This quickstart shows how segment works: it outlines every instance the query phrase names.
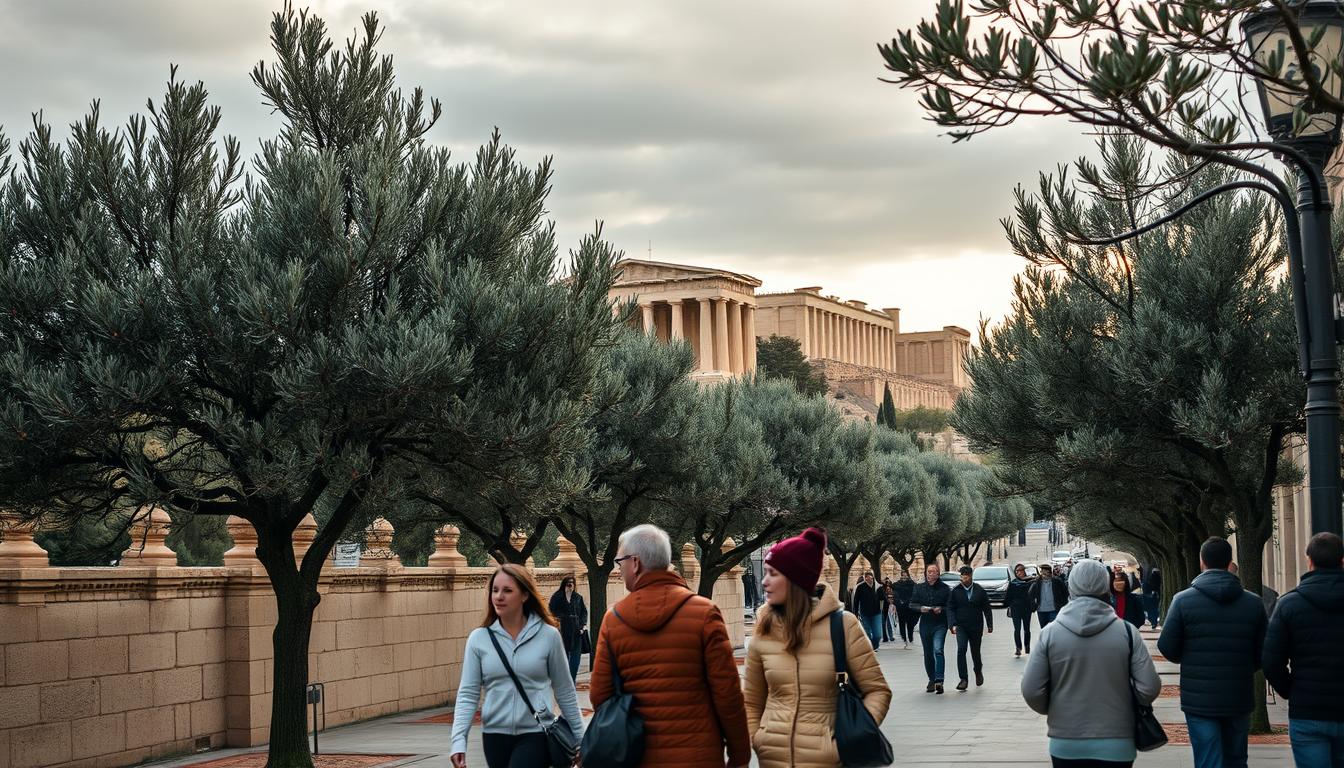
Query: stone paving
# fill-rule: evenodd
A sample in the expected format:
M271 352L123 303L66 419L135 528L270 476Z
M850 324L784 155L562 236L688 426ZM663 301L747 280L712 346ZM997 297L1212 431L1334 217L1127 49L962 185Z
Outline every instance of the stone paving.
M1019 693L1019 679L1027 658L1014 658L1010 623L1000 609L995 615L998 631L984 639L986 686L962 693L955 691L955 640L949 635L947 649L949 691L941 696L926 693L921 653L914 644L908 651L899 643L883 645L878 654L893 694L892 708L882 727L895 747L898 767L913 768L974 765L979 768L1049 765L1045 718L1027 709ZM416 721L452 719L445 708L396 715L325 731L319 739L323 752L401 754L416 755L396 762L431 768L448 767L450 724ZM1170 744L1158 750L1140 755L1136 765L1142 768L1190 768L1193 764L1188 746ZM1287 746L1250 746L1251 768L1279 768L1292 764ZM1158 718L1165 723L1183 723L1177 698L1161 698L1156 704ZM174 768L252 750L224 750L164 764ZM484 768L478 729L473 729L468 756L469 767ZM1157 663L1165 684L1177 682L1177 666L1168 662ZM1271 708L1272 722L1287 723L1286 710L1281 704ZM588 707L587 693L580 691L580 707Z

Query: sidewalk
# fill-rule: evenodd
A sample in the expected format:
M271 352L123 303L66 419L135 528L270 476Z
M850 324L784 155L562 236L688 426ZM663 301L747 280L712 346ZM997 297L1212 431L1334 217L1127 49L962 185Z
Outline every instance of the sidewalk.
M1049 765L1045 718L1026 708L1019 691L1020 674L1028 659L1014 657L1010 622L999 609L995 612L996 632L984 638L986 686L956 693L955 641L950 635L947 650L948 693L941 696L926 693L921 653L915 645L906 651L900 643L884 644L877 653L893 692L893 702L882 728L895 747L900 768L926 768L973 765L979 768L1002 768ZM438 708L388 717L333 729L320 735L322 753L370 753L411 756L396 758L397 766L412 764L420 768L449 767L451 708ZM1190 747L1171 744L1140 756L1135 764L1141 768L1192 768ZM1292 764L1288 746L1250 746L1251 768L1280 768ZM1183 724L1177 697L1159 698L1155 711L1163 724ZM257 750L223 750L161 764L167 768L186 766ZM473 768L484 768L478 728L472 730L467 764ZM1177 684L1178 667L1168 662L1157 662L1165 685ZM1271 708L1272 722L1287 723L1286 707L1281 703ZM580 707L589 707L585 672L580 675ZM1144 632L1150 650L1154 651L1155 633Z

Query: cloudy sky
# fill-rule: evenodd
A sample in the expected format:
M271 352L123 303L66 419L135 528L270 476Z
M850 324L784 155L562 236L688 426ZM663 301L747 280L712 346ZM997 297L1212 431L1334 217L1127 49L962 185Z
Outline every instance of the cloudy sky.
M1011 277L1022 265L1008 252L997 220L1011 212L1011 188L1089 149L1092 141L1068 123L1035 121L955 146L922 116L915 93L877 82L883 71L875 46L930 12L936 0L830 3L775 0L636 2L319 0L309 5L342 40L354 32L361 12L377 10L386 27L381 50L393 54L402 86L420 85L444 103L444 117L430 136L467 160L495 125L529 162L553 154L557 173L549 206L566 247L603 219L607 237L632 256L717 266L758 276L770 291L822 284L828 293L901 309L904 331L956 324L974 331L980 317L1000 318L1010 303ZM106 123L117 124L161 94L171 62L185 79L204 81L224 114L224 130L241 138L248 155L279 126L247 79L253 63L269 56L269 17L281 2L149 0L0 0L8 29L0 43L0 123L16 143L40 108L60 134L99 97Z

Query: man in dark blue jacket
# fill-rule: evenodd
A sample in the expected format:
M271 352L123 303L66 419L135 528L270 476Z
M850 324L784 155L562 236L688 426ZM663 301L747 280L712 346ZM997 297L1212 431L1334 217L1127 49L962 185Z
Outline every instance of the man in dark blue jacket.
M1263 655L1263 665L1267 679L1280 696L1289 701L1290 739L1297 766L1344 766L1344 698L1340 692L1340 683L1344 678L1344 542L1334 533L1319 533L1312 537L1306 549L1310 570L1302 578L1297 588L1281 597L1270 620Z
M942 694L945 664L944 648L948 625L946 612L950 593L949 587L940 580L940 567L932 562L925 568L925 581L914 588L909 605L910 609L919 615L919 630L924 654L924 663L928 679L927 692Z
M1244 590L1238 579L1227 570L1232 560L1232 547L1224 538L1211 537L1200 548L1201 573L1188 588L1177 594L1170 605L1157 647L1168 660L1180 664L1181 709L1185 714L1196 768L1246 768L1250 714L1254 708L1254 673L1260 666L1267 622L1260 597Z
M970 649L977 686L984 685L981 645L984 632L993 633L991 604L986 589L973 582L973 569L968 565L960 567L960 586L951 589L948 604L948 621L952 632L957 638L957 663L959 675L957 690L964 691L968 689L967 649Z

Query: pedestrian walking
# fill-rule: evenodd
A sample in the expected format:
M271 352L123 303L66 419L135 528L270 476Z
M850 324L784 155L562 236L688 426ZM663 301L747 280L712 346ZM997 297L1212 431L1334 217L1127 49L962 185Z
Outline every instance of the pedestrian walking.
M880 589L882 621L882 642L892 642L894 638L894 628L892 620L892 609L893 605L891 580L889 578L884 580Z
M744 599L750 610L754 612L760 604L760 600L758 595L757 582L754 571L749 562L748 562L743 574L742 579L744 591Z
M1031 645L1031 637L1030 620L1033 612L1030 591L1033 580L1028 578L1025 564L1019 562L1014 566L1013 577L1005 591L1005 604L1007 614L1013 623L1014 640L1016 649L1015 656L1020 657L1024 651L1029 654Z
M858 616L874 650L879 649L882 639L881 625L883 620L882 600L875 582L875 577L872 571L868 569L863 576L863 580L854 591L854 611Z
M959 676L958 691L965 691L968 687L967 651L969 648L977 687L984 684L983 667L981 649L983 634L993 632L992 610L988 594L984 588L973 581L973 569L967 565L959 569L960 585L952 589L949 597L947 616L951 632L957 639L957 665Z
M640 525L625 531L619 539L616 562L628 594L603 617L590 678L590 700L594 710L614 694L614 675L620 674L623 691L633 696L636 712L643 719L645 749L641 766L748 766L751 749L741 685L726 624L716 604L690 590L681 576L670 570L671 546L667 533L653 525Z
M946 612L951 593L949 587L940 580L940 567L935 563L925 567L925 580L914 588L909 606L919 617L919 631L928 683L925 691L943 695L945 663L944 647L948 627Z
M577 593L575 576L571 573L563 578L560 589L551 596L548 607L551 613L559 622L559 627L569 662L571 678L576 679L583 654L591 652L591 642L588 636L588 612L582 595Z
M468 635L454 711L450 760L454 768L465 768L469 730L479 705L482 728L482 744L488 768L530 768L549 764L549 749L544 728L568 727L573 730L576 745L582 736L583 721L578 706L577 696L558 622L549 611L530 572L520 565L500 565L490 577L486 610L482 624ZM552 698L559 704L563 720L557 719L551 709Z
M1281 597L1269 622L1263 655L1265 677L1280 696L1288 701L1290 737L1294 759L1298 768L1344 768L1344 698L1340 695L1339 684L1344 678L1344 543L1336 534L1323 532L1312 536L1306 550L1310 570L1303 575L1297 587Z
M1162 582L1162 576L1159 568L1155 566L1149 568L1143 579L1143 600L1148 624L1155 629L1160 626L1160 613Z
M1112 573L1109 599L1118 617L1127 621L1137 628L1142 628L1144 621L1144 612L1138 597L1133 591L1132 583L1123 572Z
M1033 608L1038 617L1039 624L1042 629L1055 619L1058 612L1069 601L1069 590L1064 578L1055 578L1051 564L1041 564L1039 568L1040 575L1030 587L1029 592Z
M893 586L894 600L900 637L904 644L904 649L909 649L911 642L915 642L915 627L919 618L919 614L911 610L909 605L916 583L911 579L907 568L902 568L900 576Z
M1057 768L1119 768L1132 766L1136 756L1134 699L1144 706L1151 705L1160 691L1161 681L1139 633L1117 617L1109 602L1108 571L1100 562L1084 559L1075 565L1068 581L1070 601L1061 608L1055 621L1042 628L1035 653L1029 657L1021 682L1022 695L1030 708L1047 717L1051 764Z
M1247 765L1250 716L1254 708L1254 674L1260 667L1267 622L1261 597L1244 590L1237 578L1227 570L1232 558L1232 546L1224 538L1210 537L1200 548L1201 573L1173 599L1156 647L1168 660L1180 664L1180 698L1188 729L1195 768L1243 768Z
M1128 584L1128 591L1133 591L1141 588L1141 583L1137 575L1126 570L1125 567L1119 564L1113 564L1112 569L1113 577L1118 576L1124 579Z
M766 553L763 583L765 603L746 656L745 697L748 729L761 768L786 768L810 766L833 768L840 766L834 726L838 691L831 634L831 616L844 608L829 585L818 582L827 538L822 530L810 527L799 536L780 541ZM864 707L879 725L888 711L892 695L864 629L853 613L843 613L845 660L850 680L862 694Z

